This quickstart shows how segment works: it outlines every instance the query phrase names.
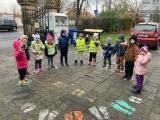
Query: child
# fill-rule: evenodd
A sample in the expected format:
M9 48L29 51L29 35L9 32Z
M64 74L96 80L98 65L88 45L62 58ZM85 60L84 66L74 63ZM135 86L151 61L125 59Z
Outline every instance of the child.
M89 47L89 52L90 54L89 61L88 65L92 65L91 64L95 66L96 64L96 59L97 53L100 47L100 40L99 42L98 37L95 33L93 36L93 38L90 42ZM92 62L92 60L93 60L93 61Z
M147 65L150 61L152 56L150 52L148 52L148 48L149 47L145 46L140 49L140 53L137 58L135 62L134 71L136 75L136 78L137 84L138 85L134 86L135 90L131 91L136 94L141 94L141 91L143 88L144 75L146 74L147 70Z
M15 57L18 71L19 75L19 80L20 78L19 84L25 84L28 82L25 82L29 79L26 78L26 73L28 66L28 62L26 56L25 51L27 47L28 37L25 35L21 35L20 39L19 40L15 40L13 44L13 45L15 52Z
M125 42L124 37L124 35L122 34L120 34L117 42L114 49L115 50L116 58L117 70L115 71L119 72L123 72L124 70L124 54L123 45L121 43Z
M113 48L114 49L112 45L111 44L111 39L109 36L106 41L106 45L105 43L102 47L103 51L104 49L103 54L104 58L103 67L106 67L106 60L107 62L107 59L109 64L108 69L111 69L111 56L113 52Z
M47 35L45 44L47 49L47 53L48 63L48 68L50 69L55 68L54 64L53 63L53 58L57 53L56 45L53 40L53 37L48 33Z
M42 68L41 63L42 65L43 54L45 47L40 39L40 36L37 34L32 37L34 37L34 41L32 42L31 49L32 51L35 55L35 73L37 73L43 71Z
M86 49L85 39L83 39L83 35L81 32L79 35L79 38L77 39L75 44L77 52L75 63L77 66L78 59L79 59L82 66L83 62L83 55Z
M128 80L128 81L132 79L134 64L135 60L139 53L139 49L137 45L136 44L135 39L131 37L129 40L128 44L126 43L124 43L125 47L124 45L125 56L124 54L125 62L125 75L123 76L124 80Z
M58 47L59 49L61 54L60 57L61 66L64 66L63 62L63 58L65 58L65 63L67 67L68 65L68 51L69 41L67 35L66 30L62 30L61 32L61 36L58 41Z

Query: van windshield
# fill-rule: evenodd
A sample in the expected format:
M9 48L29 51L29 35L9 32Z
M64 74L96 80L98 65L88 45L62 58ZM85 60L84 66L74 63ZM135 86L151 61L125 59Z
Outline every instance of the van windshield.
M135 31L140 31L153 32L157 30L156 25L142 24L138 24L140 25L136 25L134 28Z

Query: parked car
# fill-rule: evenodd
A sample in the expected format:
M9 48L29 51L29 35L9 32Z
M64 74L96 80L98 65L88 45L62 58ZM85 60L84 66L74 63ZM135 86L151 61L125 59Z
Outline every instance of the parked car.
M131 33L132 37L133 35L136 36L137 36L138 40L139 47L140 46L142 46L146 44L149 46L154 47L156 49L160 48L159 47L160 37L160 24L158 23L140 23L136 25L135 26L132 31Z
M13 31L17 31L17 25L16 21L12 20L9 20L4 19L0 20L0 30L4 30Z

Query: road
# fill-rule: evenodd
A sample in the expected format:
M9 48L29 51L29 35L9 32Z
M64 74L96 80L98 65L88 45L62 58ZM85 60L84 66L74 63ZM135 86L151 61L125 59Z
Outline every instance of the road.
M69 62L70 66L61 68L54 70L49 70L37 75L33 75L31 78L33 81L33 85L24 87L20 86L16 86L16 81L18 78L17 72L15 68L15 62L13 54L12 45L13 39L17 38L23 31L11 33L5 32L0 33L0 100L0 120L69 120L67 118L68 114L74 114L75 120L81 120L82 116L84 120L151 120L160 120L160 60L160 50L151 50L153 58L148 68L148 73L145 78L145 86L143 91L141 95L135 95L129 92L135 82L134 80L129 82L123 81L122 74L114 73L115 67L115 56L112 60L113 63L111 71L102 67L102 54L100 51L98 54L98 63L96 67L90 66L87 65L88 53L85 54L85 64L82 66L78 65L76 66L72 63L74 63L75 54L74 50L72 46L70 46L69 53ZM121 109L117 110L115 109L118 108L113 106L119 104L128 104L128 107L124 107L127 111L127 112ZM32 56L29 70L31 73L34 69L34 57ZM138 103L129 101L131 100L128 99L132 96L139 98ZM55 65L59 67L59 53L54 60ZM47 68L47 61L45 58L43 61L43 68Z

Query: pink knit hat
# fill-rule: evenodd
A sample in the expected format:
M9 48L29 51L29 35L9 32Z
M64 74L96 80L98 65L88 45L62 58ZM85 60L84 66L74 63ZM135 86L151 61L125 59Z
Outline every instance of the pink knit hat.
M147 46L143 46L140 50L141 51L143 51L147 53L148 51L148 47Z
M47 40L53 39L52 35L49 33L48 32L46 39Z

